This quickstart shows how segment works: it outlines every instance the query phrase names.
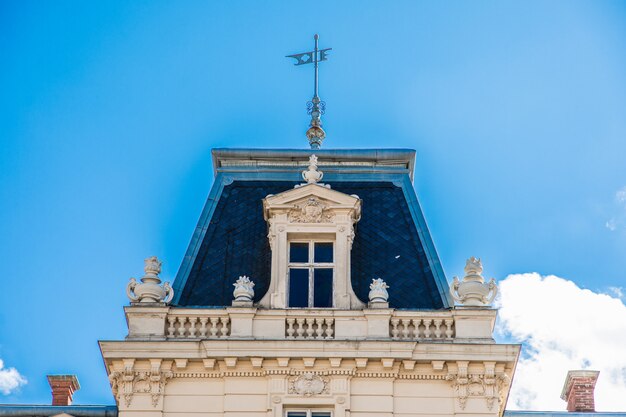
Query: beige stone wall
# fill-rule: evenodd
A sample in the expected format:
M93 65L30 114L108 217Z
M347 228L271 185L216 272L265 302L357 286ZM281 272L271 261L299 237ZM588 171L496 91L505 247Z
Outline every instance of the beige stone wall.
M150 375L141 375L132 390L132 396L128 404L123 394L119 396L120 417L252 417L283 417L287 410L310 408L332 411L333 417L450 416L498 416L503 409L501 400L495 399L490 410L483 387L475 381L463 406L459 398L459 392L449 377L452 365L393 360L370 360L358 363L354 359L333 360L320 359L313 362L293 358L286 363L270 359L263 360L262 366L253 366L251 361L240 359L235 364L217 360L209 370L203 361L177 361L163 360L160 365L171 373L163 387L162 395L154 395L149 391ZM146 373L152 365L147 361L140 360L133 363L134 369ZM471 375L479 376L486 370L483 364L470 363ZM313 381L310 385L295 386L299 377ZM501 386L499 394L505 394L509 386ZM503 366L503 372L513 372Z
M179 309L167 307L130 306L126 308L129 331L126 341L103 341L100 345L121 417L284 417L287 410L312 408L331 411L332 417L497 416L502 414L520 349L519 345L498 345L492 338L496 311L486 308L462 308L433 312L383 309L343 310L267 310L235 307L224 309Z

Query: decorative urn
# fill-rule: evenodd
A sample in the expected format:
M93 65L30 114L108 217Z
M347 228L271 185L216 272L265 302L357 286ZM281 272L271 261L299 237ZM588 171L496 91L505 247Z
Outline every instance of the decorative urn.
M495 280L492 278L489 283L485 283L482 274L483 268L480 258L471 257L466 261L464 281L459 281L458 277L454 277L453 283L450 290L452 297L459 303L465 306L477 307L490 305L493 301L497 293L497 286Z
M316 155L310 155L308 170L302 171L302 176L305 181L309 184L315 184L319 182L323 177L323 172L318 171L317 163L318 159Z
M168 304L171 300L174 294L173 290L168 282L161 286L161 280L159 276L162 264L155 255L144 260L144 270L145 274L141 279L141 283L138 283L135 278L131 278L127 288L127 294L132 303L163 303Z
M370 303L387 303L389 296L387 289L389 286L380 278L376 278L378 279L373 279L370 285L369 300Z
M242 302L251 302L254 296L254 290L253 288L255 284L250 279L250 278L244 275L239 277L235 283L233 284L235 288L233 294L235 301Z

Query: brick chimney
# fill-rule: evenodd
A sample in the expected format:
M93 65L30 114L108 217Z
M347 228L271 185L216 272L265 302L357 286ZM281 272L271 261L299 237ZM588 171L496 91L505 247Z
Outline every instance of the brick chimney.
M52 406L67 406L72 404L73 393L81 388L80 387L77 377L74 375L48 375L47 378L52 391Z
M595 412L594 392L595 385L600 371L580 370L572 370L568 372L561 394L561 399L567 402L567 408L568 412Z

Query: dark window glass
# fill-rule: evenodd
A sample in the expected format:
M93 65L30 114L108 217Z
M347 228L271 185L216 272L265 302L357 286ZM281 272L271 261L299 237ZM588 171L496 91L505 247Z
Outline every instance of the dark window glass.
M316 268L314 271L314 307L321 307L328 308L333 306L332 299L333 275L333 269L325 268Z
M317 263L329 263L333 262L333 245L332 241L327 243L314 243L314 261Z
M293 268L289 270L289 307L308 307L308 299L309 273L309 269L295 269Z
M330 412L312 412L312 417L330 417ZM289 413L290 417L291 417L291 413Z
M309 244L305 242L304 243L298 242L292 242L290 245L290 262L305 263L309 262Z
M291 411L287 413L287 416L290 417L306 417L307 413L303 411ZM320 417L322 417L321 415Z

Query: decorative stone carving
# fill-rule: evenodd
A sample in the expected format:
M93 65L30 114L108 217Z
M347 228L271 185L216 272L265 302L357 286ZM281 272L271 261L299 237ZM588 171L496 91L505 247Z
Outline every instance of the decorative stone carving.
M302 176L305 181L309 184L315 184L319 182L323 177L323 172L318 170L317 164L318 160L317 156L313 154L310 156L308 170L302 171Z
M327 206L316 197L309 197L304 204L294 205L294 208L289 213L289 221L295 223L331 223L334 218L333 214L327 212Z
M131 278L127 286L127 295L133 304L144 303L163 303L168 304L172 299L174 292L169 282L165 282L163 286L160 285L161 281L158 275L161 271L161 263L155 255L144 260L144 270L145 274L141 279L141 283L138 283L135 278Z
M235 301L246 301L251 302L254 296L254 290L253 288L255 284L250 279L250 278L244 275L239 277L233 285L235 288L233 292L233 296L235 297Z
M289 385L289 393L301 395L308 397L321 394L328 394L329 390L329 382L328 378L322 377L311 372L307 372L299 376L290 378Z
M511 380L505 372L495 372L494 362L490 367L488 362L485 362L485 369L484 373L476 373L468 374L468 361L457 361L457 371L446 374L446 380L450 382L455 390L460 410L465 409L468 397L484 397L489 410L492 410L497 401L499 409L503 409L506 394Z
M370 303L387 303L389 295L387 289L389 286L380 278L376 278L378 279L373 279L370 285L369 299Z
M450 289L451 296L459 303L465 306L487 306L492 303L497 293L497 286L495 280L492 278L489 283L485 283L482 274L483 269L481 261L479 258L472 257L467 260L465 268L465 276L461 282L456 276Z
M133 367L134 360L125 364L123 371L114 371L109 375L109 379L113 393L119 404L123 398L126 408L130 407L134 394L139 393L150 393L152 406L156 408L164 393L166 382L174 376L171 370L165 370L161 369L161 360L159 359L152 362L150 371L135 371Z

